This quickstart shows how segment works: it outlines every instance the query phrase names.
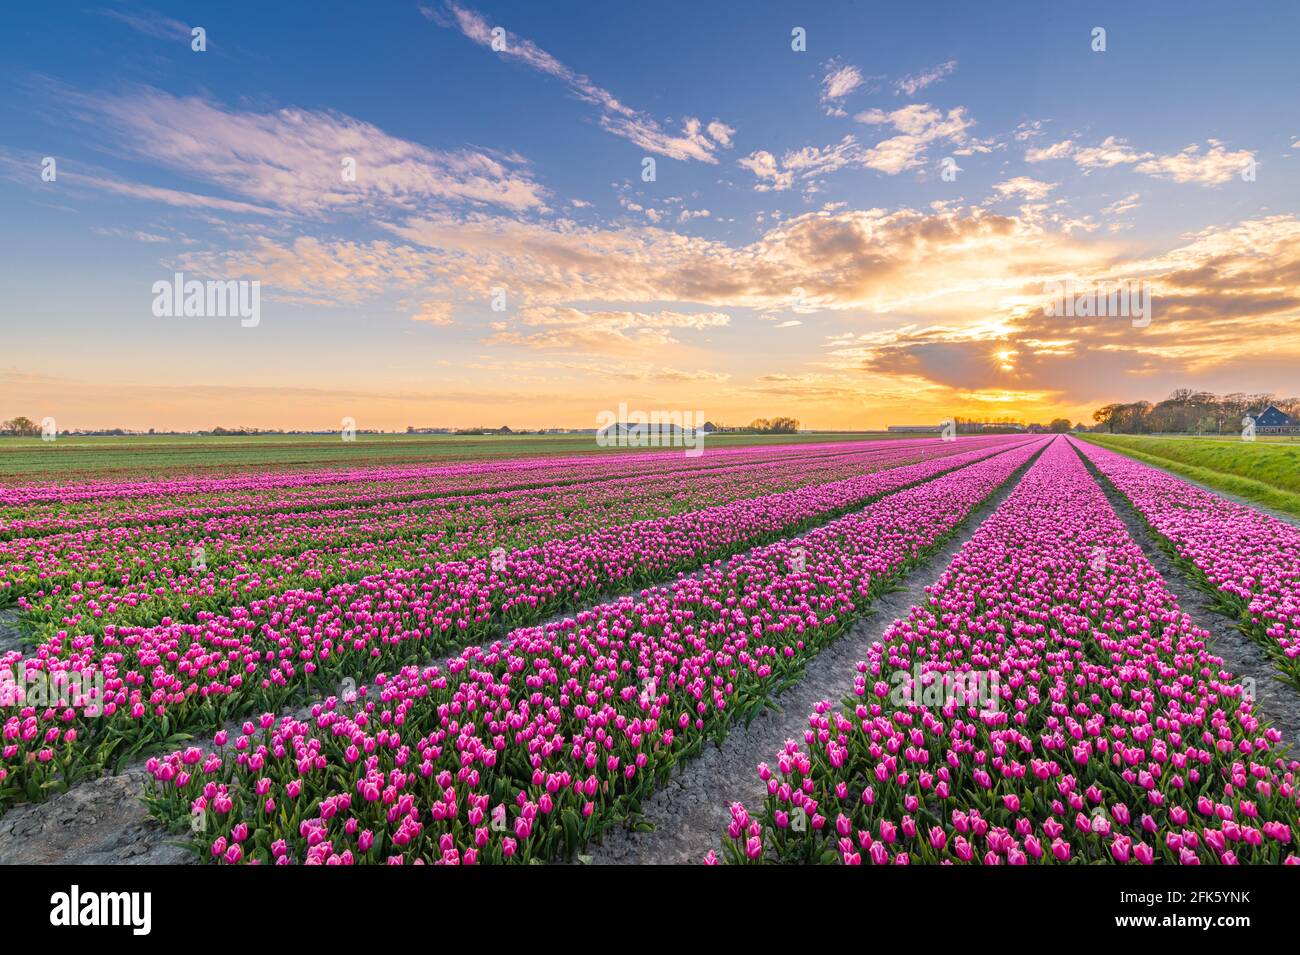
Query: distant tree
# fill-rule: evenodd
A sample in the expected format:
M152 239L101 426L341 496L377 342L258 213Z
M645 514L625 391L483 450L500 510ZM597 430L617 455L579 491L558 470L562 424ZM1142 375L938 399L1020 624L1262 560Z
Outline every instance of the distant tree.
M1115 420L1118 413L1124 406L1118 403L1113 403L1104 406L1093 413L1093 419L1096 423L1106 426L1113 434L1115 429Z
M25 416L18 416L0 424L0 433L15 436L39 436L41 432L40 426Z
M758 418L750 423L748 430L762 434L790 434L797 433L799 428L799 421L789 417L777 417L772 419Z
M1065 433L1070 430L1071 424L1068 418L1058 418L1052 420L1048 426L1048 430L1053 433Z

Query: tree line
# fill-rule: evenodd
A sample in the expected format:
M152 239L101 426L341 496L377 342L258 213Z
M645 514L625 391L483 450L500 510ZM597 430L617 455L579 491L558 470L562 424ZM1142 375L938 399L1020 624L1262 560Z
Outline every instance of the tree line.
M1111 433L1143 434L1148 433L1233 433L1241 431L1243 418L1252 414L1256 415L1272 405L1295 420L1300 417L1300 398L1280 398L1270 393L1253 394L1239 393L1220 395L1188 389L1178 389L1166 399L1155 404L1146 401L1107 404L1093 413L1093 420Z
M40 436L42 432L41 425L24 416L18 416L0 423L0 435L19 437L35 437Z

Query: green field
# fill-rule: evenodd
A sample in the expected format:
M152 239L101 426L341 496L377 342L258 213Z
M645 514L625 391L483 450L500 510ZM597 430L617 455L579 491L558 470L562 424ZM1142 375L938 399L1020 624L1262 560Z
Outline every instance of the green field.
M61 437L49 443L37 438L0 438L0 482L8 484L73 480L216 475L257 469L302 470L567 454L618 453L625 449L598 447L594 435L357 435L356 441L346 442L336 435L193 436L187 435L91 437ZM705 439L705 449L730 447L895 439L900 436L881 433L819 434L786 435L720 434Z
M1268 507L1300 516L1300 444L1284 440L1260 440L1249 442L1236 438L1088 434L1084 439Z

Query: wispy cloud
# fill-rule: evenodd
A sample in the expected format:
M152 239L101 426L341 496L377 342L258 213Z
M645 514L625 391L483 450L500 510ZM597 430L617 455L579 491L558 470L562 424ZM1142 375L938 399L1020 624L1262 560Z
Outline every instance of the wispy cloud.
M98 135L107 136L113 148L134 158L207 182L264 206L303 216L319 216L340 210L391 207L413 210L437 203L492 205L518 211L545 209L545 190L533 179L522 158L472 150L438 151L392 136L370 124L340 113L288 108L267 112L236 111L201 97L179 98L150 87L119 95L59 93ZM143 199L146 187L130 187Z
M820 102L829 115L841 117L847 115L839 102L852 93L868 86L868 80L857 67L833 59L823 64L824 73L821 83Z
M1118 216L1126 214L1134 210L1139 207L1140 193L1130 193L1114 201L1103 208L1102 213L1109 216Z
M728 325L731 317L721 312L681 312L666 310L652 313L635 311L586 310L569 307L540 306L522 309L516 321L495 323L489 342L538 349L609 353L629 353L648 348L660 348L678 343L672 332L685 329L698 331Z
M504 48L493 52L560 81L579 99L598 108L600 127L653 153L675 159L717 163L717 149L730 147L735 129L716 119L706 125L696 118L686 117L679 133L668 132L651 116L624 104L612 93L566 65L531 41L507 31L503 36ZM442 26L453 26L475 43L489 49L493 48L493 25L478 12L448 0L441 9L424 3L418 8L427 19Z
M91 12L117 21L140 33L160 39L191 41L192 28L183 22L152 11L141 9L127 11L108 8L102 8Z
M933 67L914 74L909 74L894 82L895 94L911 96L951 75L957 69L957 62L954 58Z
M245 202L126 180L100 168L65 160L58 167L59 181L75 190L81 188L148 202L159 203L173 207L254 216L277 216L281 214L279 210ZM0 147L0 174L12 181L30 184L38 178L35 170L39 170L39 157L32 154L20 154Z
M1019 176L994 184L994 190L1002 198L1021 196L1030 200L1038 200L1049 194L1056 184L1044 182L1030 177Z
M353 305L378 298L393 291L426 292L435 285L438 268L437 257L417 248L390 242L325 241L304 235L283 243L269 236L256 236L244 248L225 250L202 250L186 253L177 260L185 271L218 277L257 280L268 286L267 293L284 301L320 306ZM435 307L424 321L441 315ZM422 309L411 317L419 321Z
M448 326L453 324L454 305L450 302L440 301L429 301L421 304L416 312L411 315L411 320L437 326Z
M1069 158L1086 172L1129 165L1139 173L1180 183L1194 183L1208 186L1223 184L1242 172L1256 158L1253 150L1230 150L1219 140L1209 139L1204 149L1198 144L1190 144L1178 153L1162 154L1137 150L1121 137L1110 136L1097 145L1084 147L1069 138L1047 147L1029 149L1026 153L1026 161L1032 163Z
M959 148L959 155L988 148L972 139L967 134L974 124L962 107L944 113L927 104L914 104L892 111L873 109L855 114L855 120L866 125L894 127L896 134L873 145L864 144L850 133L837 142L823 147L810 146L786 152L779 158L765 150L759 150L737 161L739 165L753 173L757 180L754 188L759 192L789 190L798 181L809 181L847 167L867 168L892 175L923 165L928 146L941 140Z

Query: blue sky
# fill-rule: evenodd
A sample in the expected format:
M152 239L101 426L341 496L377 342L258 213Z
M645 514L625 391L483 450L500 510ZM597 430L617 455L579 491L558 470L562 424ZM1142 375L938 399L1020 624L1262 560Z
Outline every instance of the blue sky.
M832 2L796 12L787 4L426 3L112 4L12 10L0 46L12 95L0 103L0 273L14 348L0 362L0 413L53 414L67 427L333 426L345 414L365 427L489 423L588 426L604 408L696 409L725 422L789 413L813 427L865 427L958 415L1079 416L1110 400L1158 399L1174 387L1294 391L1298 141L1293 4L930 4L889 10ZM1150 283L1157 306L1151 327L1046 320L1039 287L1067 276L1090 288L1112 280ZM264 305L256 328L223 318L160 318L150 311L152 284L179 271L199 279L259 281ZM356 182L338 180L339 161L358 159ZM57 181L40 181L43 158L56 158ZM191 50L192 28L206 30L207 51ZM487 31L504 29L505 50L491 50ZM806 51L791 50L793 28L806 31ZM495 288L508 290L502 312L488 305ZM1106 29L1104 53L1091 49L1096 26ZM641 181L646 157L655 160L655 182Z

